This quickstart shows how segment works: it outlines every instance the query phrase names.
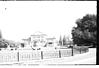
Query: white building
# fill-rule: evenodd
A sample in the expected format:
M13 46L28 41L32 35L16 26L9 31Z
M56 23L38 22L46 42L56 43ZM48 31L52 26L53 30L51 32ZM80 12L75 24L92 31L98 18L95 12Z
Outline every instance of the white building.
M55 47L57 45L56 40L56 38L54 37L48 37L47 35L40 32L37 32L32 35L27 39L23 39L23 41L25 45L25 47L30 48L31 47L32 48L36 48L49 47Z

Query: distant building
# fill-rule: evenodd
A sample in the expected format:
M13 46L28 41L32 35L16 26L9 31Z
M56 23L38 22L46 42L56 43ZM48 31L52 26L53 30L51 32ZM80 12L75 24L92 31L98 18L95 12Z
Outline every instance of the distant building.
M47 35L40 32L37 32L32 35L27 39L23 39L24 43L25 43L25 47L33 47L31 48L40 47L52 47L56 46L56 38L52 37L48 37Z

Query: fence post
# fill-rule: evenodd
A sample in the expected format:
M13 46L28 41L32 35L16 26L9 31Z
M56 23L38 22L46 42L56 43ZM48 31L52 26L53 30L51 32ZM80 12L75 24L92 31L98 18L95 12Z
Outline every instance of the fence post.
M61 51L59 49L59 58L61 58Z
M71 49L72 49L72 57L73 55L73 45Z
M41 59L43 59L43 51L41 51Z
M18 61L19 63L19 51L17 54Z

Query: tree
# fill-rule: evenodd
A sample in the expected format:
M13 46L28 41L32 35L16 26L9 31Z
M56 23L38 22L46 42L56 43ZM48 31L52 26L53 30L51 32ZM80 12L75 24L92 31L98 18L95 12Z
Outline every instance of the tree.
M93 45L93 47L96 47L97 43L97 26L96 22L97 18L96 15L92 15L88 14L81 19L79 19L76 21L77 27L73 27L72 32L72 37L74 44L77 44L79 46L84 46L82 45L86 46L90 46Z
M62 37L60 35L59 44L60 45L62 45Z
M7 48L7 44L8 44L4 39L0 39L0 48Z
M66 45L66 37L64 35L63 40L63 46Z
M0 30L0 38L2 38L2 34Z

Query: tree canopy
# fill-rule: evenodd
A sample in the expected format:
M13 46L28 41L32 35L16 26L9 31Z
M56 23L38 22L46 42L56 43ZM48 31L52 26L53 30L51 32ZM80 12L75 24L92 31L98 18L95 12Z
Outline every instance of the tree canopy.
M74 44L77 44L79 46L84 46L82 45L86 46L90 46L93 45L93 47L96 47L97 43L97 26L96 22L97 18L96 15L86 14L88 15L83 16L83 18L81 19L77 19L76 23L77 25L77 27L73 27L72 32L72 37Z

